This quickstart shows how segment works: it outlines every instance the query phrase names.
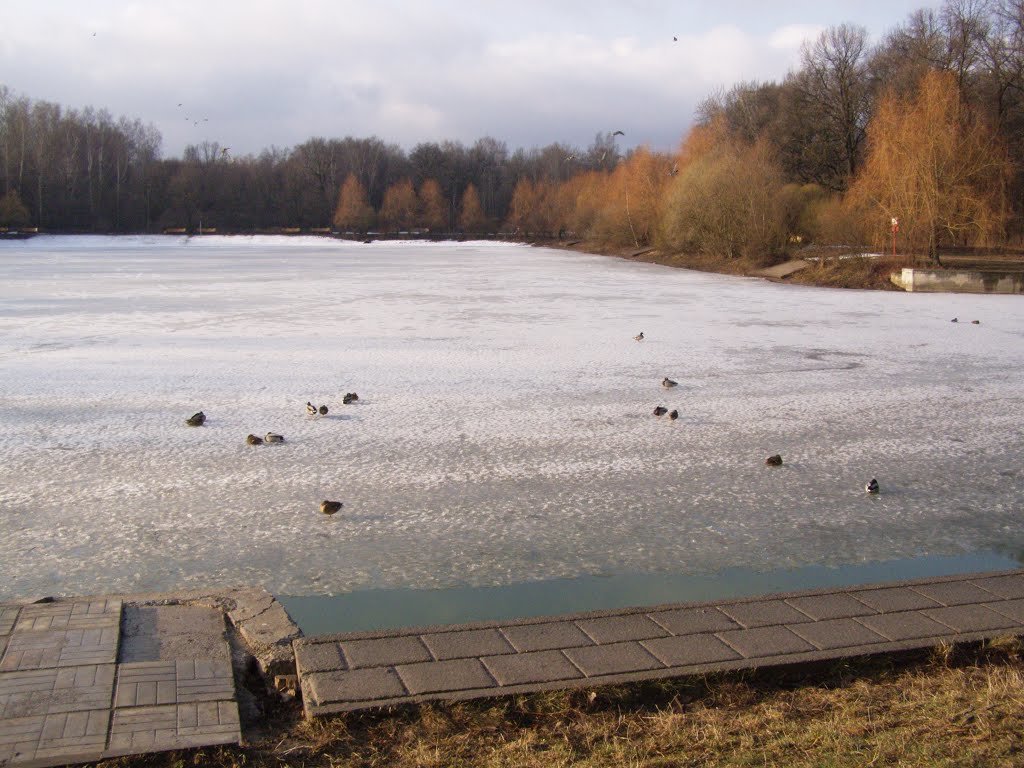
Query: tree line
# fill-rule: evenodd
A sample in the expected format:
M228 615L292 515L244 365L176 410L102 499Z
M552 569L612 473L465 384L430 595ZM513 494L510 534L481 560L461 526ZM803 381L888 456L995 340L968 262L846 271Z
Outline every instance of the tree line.
M408 231L558 233L620 246L658 246L735 258L771 261L794 243L888 242L896 220L902 245L937 258L939 247L1019 244L1024 227L1024 0L946 0L939 8L916 10L873 46L864 28L849 23L830 28L802 46L799 65L780 81L742 83L708 96L698 107L695 124L674 153L639 148L622 154L613 135L600 133L586 149L557 142L542 148L510 150L504 142L486 136L467 146L460 142L420 143L408 151L377 138L313 138L291 149L273 148L238 158L213 141L187 147L181 158L160 158L160 132L136 119L114 118L105 110L69 110L0 89L1 224L19 218L50 231L144 232L176 227L245 232L281 228Z

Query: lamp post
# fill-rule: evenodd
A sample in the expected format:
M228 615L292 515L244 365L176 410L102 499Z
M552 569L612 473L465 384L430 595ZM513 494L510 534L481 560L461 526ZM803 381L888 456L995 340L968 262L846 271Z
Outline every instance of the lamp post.
M896 255L896 236L899 230L899 223L898 218L892 216L891 221L892 243L892 252L894 259Z

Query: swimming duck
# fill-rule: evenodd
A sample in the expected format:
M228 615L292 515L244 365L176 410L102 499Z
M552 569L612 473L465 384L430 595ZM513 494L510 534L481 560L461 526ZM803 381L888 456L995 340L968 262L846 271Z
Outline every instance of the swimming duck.
M317 408L307 400L306 408L308 415L317 415Z
M768 457L765 461L765 464L769 466L782 466L783 462L781 455L777 454Z
M322 415L327 415L328 413L328 407L325 405L321 405L319 408L319 414Z
M264 439L266 443L282 443L286 441L283 436L279 434L269 432L265 435Z
M323 500L320 505L320 512L327 515L332 515L339 511L343 507L343 503L339 501L333 501Z
M638 342L643 340L644 339L644 335L642 331L639 334L633 337Z
M246 442L250 445L261 445L264 441L259 437L252 434L249 434L246 439Z
M653 415L660 417L668 412L665 407L659 405L655 407L653 411Z
M866 492L870 494L879 494L880 488L878 482L875 478L872 478L868 484L865 487Z
M190 417L186 420L187 425L192 426L201 426L205 423L206 417L204 413L201 411Z
M677 386L678 384L677 382L665 377L661 383L663 387L667 388L671 388Z
M669 412L669 419L673 421L678 419L679 414L678 410L674 409L673 410Z

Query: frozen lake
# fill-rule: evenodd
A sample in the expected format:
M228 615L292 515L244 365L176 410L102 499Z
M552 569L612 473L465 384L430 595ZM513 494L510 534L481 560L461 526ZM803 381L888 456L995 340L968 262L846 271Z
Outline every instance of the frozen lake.
M711 574L726 568L772 569L995 551L1019 558L1024 546L1024 299L1012 296L931 295L804 288L501 243L348 243L315 239L42 237L0 246L0 597L254 584L285 594L332 594L367 589L487 587L570 577L636 573ZM244 437L272 431L285 435L284 445L247 446ZM331 518L317 512L320 499L344 500L344 511ZM676 423L650 414L658 404L680 409ZM184 419L201 408L210 420L201 428L186 427ZM327 417L307 417L306 400L331 407ZM878 498L862 492L871 476L882 483ZM781 453L784 467L765 467L765 456ZM354 406L340 402L349 390L361 396ZM659 386L665 375L680 383L670 391Z

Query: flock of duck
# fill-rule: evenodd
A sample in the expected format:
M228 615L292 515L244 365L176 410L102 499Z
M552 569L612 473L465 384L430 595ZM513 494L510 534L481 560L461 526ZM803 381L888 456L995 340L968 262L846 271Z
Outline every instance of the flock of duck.
M653 411L653 415L660 418L667 413L670 420L673 421L677 420L679 416L678 410L674 409L670 411L665 407L661 405L657 405ZM870 494L878 494L880 491L880 486L876 478L872 478L865 486L865 491ZM777 454L768 457L765 461L766 466L781 466L783 462L781 455ZM662 388L669 389L677 387L679 383L665 376L661 382ZM645 338L643 331L633 337L635 341L642 342ZM980 324L979 320L973 320L972 324ZM958 318L953 318L951 322L958 322Z
M262 438L250 433L246 438L246 443L253 446L284 443L285 439L283 435L277 433L269 432ZM322 500L319 507L321 513L328 515L332 515L338 512L344 506L342 501ZM200 411L185 420L186 425L193 427L202 427L208 419L203 411ZM306 411L311 416L326 416L329 412L329 408L325 405L315 406L307 400ZM353 392L344 394L343 405L349 405L359 400L358 394Z

